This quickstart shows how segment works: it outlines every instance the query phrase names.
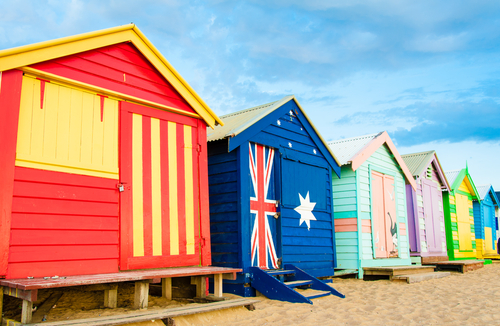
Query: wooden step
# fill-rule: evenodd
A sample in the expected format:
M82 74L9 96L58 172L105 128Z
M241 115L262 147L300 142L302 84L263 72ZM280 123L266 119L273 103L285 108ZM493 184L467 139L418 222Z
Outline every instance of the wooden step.
M293 288L308 285L312 284L312 281L308 280L296 280L298 281L294 281L284 282L285 285L291 288Z
M315 290L313 289L306 289L304 290L297 290L300 294L309 299L313 299L330 295L332 293L328 291Z
M457 260L455 261L445 261L433 262L436 268L436 271L457 271L463 273L475 270L484 267L484 261L480 260Z
M191 304L181 307L156 310L143 311L141 310L126 314L120 314L100 317L72 320L68 320L60 321L25 324L27 326L58 326L62 325L79 326L90 325L94 326L117 325L132 323L169 318L206 312L223 309L241 306L249 306L260 301L253 299L231 299L231 300L202 304ZM8 320L3 318L4 323Z
M296 273L292 270L271 270L269 271L265 270L266 273L272 276L287 275L295 274Z
M422 266L408 265L410 266L395 266L373 267L363 267L363 271L365 275L371 275L388 276L390 277L400 275L418 274L425 273L429 273L434 272L435 266L430 265Z
M339 277L344 275L348 275L357 274L358 272L358 270L354 269L343 269L341 270L335 270L334 275L331 277Z
M436 279L446 277L450 275L450 272L433 272L431 273L416 274L402 275L394 276L393 275L392 280L404 280L408 283L415 283L424 281L432 279Z

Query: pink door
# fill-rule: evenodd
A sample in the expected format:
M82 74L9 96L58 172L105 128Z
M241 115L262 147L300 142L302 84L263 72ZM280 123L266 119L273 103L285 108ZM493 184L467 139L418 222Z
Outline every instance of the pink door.
M394 177L372 171L372 184L371 182L372 199L373 232L375 251L375 258L381 258L398 257L397 240L397 219L395 197Z

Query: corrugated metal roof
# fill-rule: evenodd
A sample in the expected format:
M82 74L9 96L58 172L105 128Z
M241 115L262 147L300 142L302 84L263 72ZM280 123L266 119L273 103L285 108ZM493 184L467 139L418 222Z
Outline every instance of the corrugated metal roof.
M328 142L328 145L334 154L340 162L341 166L347 164L355 154L356 154L375 138L384 132L380 132L378 133L372 134L334 141Z
M424 152L402 155L401 156L410 171L414 177L420 176L427 167L429 163L433 158L435 151L434 150L430 151Z
M448 181L450 185L450 187L454 184L455 180L461 171L462 170L455 170L451 171L445 171L445 174Z
M280 100L232 113L218 117L224 122L224 126L217 125L213 130L209 129L207 131L207 141L213 141L218 140L238 134L260 120L268 114L281 106L282 104L287 102L295 96L287 96Z
M485 184L487 185L482 185L476 186L476 188L478 192L478 194L481 200L485 200L484 199L488 193L491 187L491 184Z
M213 141L236 136L262 119L288 102L293 100L304 116L306 120L315 132L328 153L333 159L338 167L341 165L336 157L329 147L326 142L297 100L294 95L289 95L277 101L258 106L233 113L225 115L220 117L224 124L224 126L218 125L213 130L207 129L207 141ZM333 169L339 174L340 170L337 168Z

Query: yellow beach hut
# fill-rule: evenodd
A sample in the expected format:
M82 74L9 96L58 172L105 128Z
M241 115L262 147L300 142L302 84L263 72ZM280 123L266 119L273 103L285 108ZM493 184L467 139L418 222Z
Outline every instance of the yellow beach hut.
M448 251L448 256L450 260L460 260L475 259L477 256L473 209L473 200L480 200L477 190L470 175L467 167L459 170L445 172L446 177L450 185L450 191L445 191L443 194L444 216Z

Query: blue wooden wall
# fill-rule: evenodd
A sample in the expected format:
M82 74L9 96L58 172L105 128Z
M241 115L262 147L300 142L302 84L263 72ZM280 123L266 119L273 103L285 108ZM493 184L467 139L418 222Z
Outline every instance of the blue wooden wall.
M240 248L238 239L239 229L239 218L238 209L239 203L238 196L239 190L237 150L230 152L227 151L227 141L225 139L208 143L208 158L210 218L212 260L212 264L216 266L233 267L241 267L239 261L239 256Z

